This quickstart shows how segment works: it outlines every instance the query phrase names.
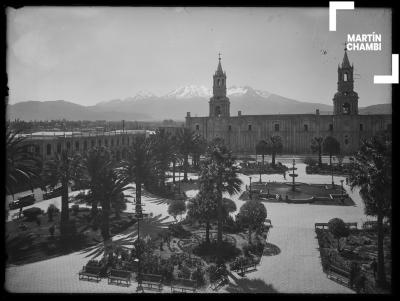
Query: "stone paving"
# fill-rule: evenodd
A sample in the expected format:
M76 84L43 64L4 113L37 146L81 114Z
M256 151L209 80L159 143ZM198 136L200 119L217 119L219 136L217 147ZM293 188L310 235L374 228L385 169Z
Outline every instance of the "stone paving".
M368 219L363 212L363 205L357 190L353 192L345 185L346 190L357 205L351 207L277 203L264 203L273 225L268 238L269 242L281 248L281 253L275 256L263 256L257 271L247 274L248 279L262 278L267 284L272 284L277 291L283 293L351 293L352 291L328 279L322 269L314 227L314 222L325 222L334 217L340 217L346 222L358 222L360 227L362 222ZM71 254L43 261L20 266L13 266L7 267L5 288L11 292L52 292L131 293L136 291L136 282L127 288L108 284L105 278L99 283L78 280L78 272L87 261L86 255L77 252ZM305 164L297 164L299 176L298 181L313 183L331 183L331 176L305 175ZM155 204L150 196L145 196L143 201L147 212L151 212L155 215L160 214L167 216L167 204ZM284 181L283 175L263 175L262 181ZM238 210L243 203L237 195L231 198L236 203ZM249 177L242 175L243 185L249 184ZM335 183L339 184L340 177L335 177ZM163 292L170 292L170 288L166 286ZM133 210L133 206L128 206L127 211ZM258 179L258 175L254 175L253 180ZM190 195L195 195L196 191L191 191ZM168 220L173 220L171 216ZM222 288L220 292L225 292Z

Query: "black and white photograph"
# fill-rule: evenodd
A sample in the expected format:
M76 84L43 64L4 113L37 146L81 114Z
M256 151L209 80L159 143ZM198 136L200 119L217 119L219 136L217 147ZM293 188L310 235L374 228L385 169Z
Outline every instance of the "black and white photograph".
M325 1L319 6L236 7L232 6L49 6L4 6L6 47L5 144L5 291L9 293L106 294L239 294L392 294L392 103L399 81L399 61L394 22L398 12L391 6L364 7L359 1Z

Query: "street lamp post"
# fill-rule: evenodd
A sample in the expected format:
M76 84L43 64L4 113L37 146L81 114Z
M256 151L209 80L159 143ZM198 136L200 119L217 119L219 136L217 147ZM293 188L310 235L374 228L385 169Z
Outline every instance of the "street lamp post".
M344 179L340 180L341 184L341 200L343 204L344 202L344 191L343 184L344 180L342 180Z
M140 292L144 292L143 285L142 287L141 266L140 253L141 249L140 240L140 220L143 216L142 207L140 200L136 199L135 203L135 207L137 222L137 227L138 231L137 238L137 248L138 268L138 277L137 275L138 285L136 291L137 292L142 291Z
M250 199L252 199L252 195L251 184L252 177L249 177L250 182L249 193Z

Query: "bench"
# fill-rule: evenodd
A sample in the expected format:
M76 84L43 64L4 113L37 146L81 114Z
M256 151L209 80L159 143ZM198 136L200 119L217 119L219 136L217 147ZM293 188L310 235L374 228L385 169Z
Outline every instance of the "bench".
M133 261L131 261L127 262L129 261L124 261L123 260L122 265L124 268L124 269L128 271L137 273L138 269L138 262L136 261L131 262Z
M251 263L244 264L239 267L239 271L238 274L243 277L244 277L245 274L249 272L257 270L256 269L256 267L257 263L253 262Z
M182 278L176 278L171 285L171 291L172 293L177 292L181 292L183 293L187 291L195 292L197 288L197 286L196 281L188 279Z
M315 223L315 229L322 229L320 228L325 229L325 227L328 227L328 223Z
M226 283L229 283L229 280L227 276L225 275L221 275L216 281L210 284L211 289L215 291L216 290Z
M87 265L85 267L84 265L82 269L79 273L79 280L83 280L85 279L89 281L92 279L95 279L98 283L101 279L101 277L102 267L99 267Z
M347 270L334 265L330 265L328 268L328 278L333 280L343 285L348 286L349 286L350 273L351 272Z
M141 277L142 283L142 287L143 285L148 289L152 289L154 288L161 292L163 286L162 283L162 277L161 275L149 274L142 274Z
M111 284L116 281L117 285L122 284L122 282L125 282L127 286L129 286L131 282L131 275L130 271L114 269L111 269L108 275L108 284Z

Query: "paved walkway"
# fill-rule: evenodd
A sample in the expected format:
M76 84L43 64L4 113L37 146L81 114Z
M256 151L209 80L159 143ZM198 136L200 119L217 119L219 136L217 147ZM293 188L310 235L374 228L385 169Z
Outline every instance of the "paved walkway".
M339 217L348 222L359 222L359 226L367 219L363 212L363 205L357 191L352 192L345 186L346 191L350 194L357 206L330 206L299 204L264 203L273 225L269 235L269 242L281 248L281 253L275 256L263 256L261 263L256 272L247 274L248 279L261 278L268 284L272 284L278 292L287 293L351 293L352 291L328 279L323 272L314 227L314 222L325 222L334 217ZM78 280L78 272L87 261L86 254L76 253L71 254L43 261L20 266L7 267L6 272L6 279L5 288L12 292L83 292L100 293L104 292L129 293L136 291L136 282L128 288L107 284L107 280L103 279L101 283L96 283ZM167 203L157 204L159 199L146 195L143 200L146 211L167 216ZM305 175L305 164L298 164L298 181L313 183L331 183L331 176ZM262 181L284 181L282 175L264 175ZM243 204L238 195L232 198L239 208ZM249 177L242 175L243 187L249 184ZM335 181L338 185L340 177L335 177ZM127 211L133 210L129 203ZM170 292L169 286L163 292ZM258 179L258 175L254 175L253 180ZM169 216L168 221L173 219ZM194 195L195 191L190 192Z

